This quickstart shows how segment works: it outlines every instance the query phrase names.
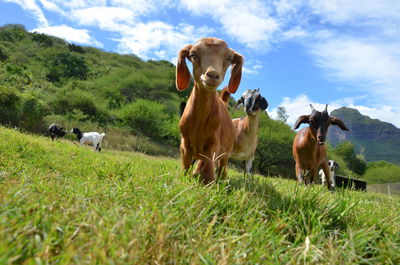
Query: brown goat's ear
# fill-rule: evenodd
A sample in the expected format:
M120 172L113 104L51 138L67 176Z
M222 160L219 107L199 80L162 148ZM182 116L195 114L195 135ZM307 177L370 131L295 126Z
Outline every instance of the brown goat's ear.
M187 66L186 62L186 58L189 58L189 54L192 47L192 45L187 45L179 52L178 57L178 59L176 69L176 86L179 91L181 91L187 89L190 83L190 73Z
M331 116L330 119L332 125L336 125L337 126L343 130L348 131L350 131L341 119L337 118L338 117Z
M293 129L299 129L297 128L301 125L299 124L305 123L309 123L309 119L310 115L303 115L299 117L295 123Z
M236 92L239 86L241 80L242 72L243 60L243 56L239 54L232 50L232 51L234 54L233 62L232 63L233 67L232 68L230 80L228 86L228 91L233 94Z

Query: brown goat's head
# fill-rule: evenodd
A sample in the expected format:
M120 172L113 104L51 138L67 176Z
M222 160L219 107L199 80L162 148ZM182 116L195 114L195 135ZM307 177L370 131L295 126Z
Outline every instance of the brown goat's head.
M263 97L260 95L259 88L258 89L254 89L252 90L248 89L242 94L241 98L238 99L236 103L236 107L238 107L242 103L247 114L248 115L254 115L259 109L266 110L268 106L268 104L267 100Z
M176 85L178 90L184 90L188 88L190 81L190 74L186 64L186 59L190 60L193 65L193 73L195 81L199 87L208 90L215 90L223 81L227 70L230 65L233 65L231 76L228 87L228 91L231 93L235 93L240 83L241 79L243 61L243 57L228 47L224 41L220 39L210 37L201 39L195 45L187 45L179 52L176 73Z
M294 125L294 129L296 129L303 123L308 123L314 134L319 145L323 145L325 142L328 129L330 125L335 125L343 130L350 131L343 122L342 120L333 116L329 116L327 109L327 104L324 111L322 112L315 110L313 106L310 104L312 112L310 115L303 115L298 118Z

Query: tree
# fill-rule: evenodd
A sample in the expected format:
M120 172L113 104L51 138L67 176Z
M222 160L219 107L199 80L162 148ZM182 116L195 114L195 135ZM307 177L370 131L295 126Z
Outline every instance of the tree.
M286 109L282 106L279 106L277 109L277 119L275 119L284 123L286 122L289 116L287 113Z
M359 175L363 175L365 173L366 169L366 163L363 159L358 158L355 152L354 146L351 142L347 141L345 141L341 143L334 149L334 153L342 157L345 162L350 170Z

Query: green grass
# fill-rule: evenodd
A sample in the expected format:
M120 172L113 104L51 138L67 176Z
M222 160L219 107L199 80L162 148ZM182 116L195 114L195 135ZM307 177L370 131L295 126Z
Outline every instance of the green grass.
M183 175L178 160L127 152L118 152L105 149L99 154L88 148L81 148L65 140L53 142L48 138L22 134L17 131L0 127L0 264L299 264L400 264L400 200L383 195L348 191L329 192L321 186L299 187L294 181L256 176L244 178L241 173L230 170L229 179L205 188L191 177Z

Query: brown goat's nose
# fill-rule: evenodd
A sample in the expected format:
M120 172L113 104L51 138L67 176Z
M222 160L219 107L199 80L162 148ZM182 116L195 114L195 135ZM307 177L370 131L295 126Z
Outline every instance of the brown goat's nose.
M208 70L206 74L209 78L214 79L218 79L219 77L219 73L217 71L213 70L209 71Z

